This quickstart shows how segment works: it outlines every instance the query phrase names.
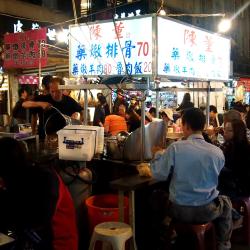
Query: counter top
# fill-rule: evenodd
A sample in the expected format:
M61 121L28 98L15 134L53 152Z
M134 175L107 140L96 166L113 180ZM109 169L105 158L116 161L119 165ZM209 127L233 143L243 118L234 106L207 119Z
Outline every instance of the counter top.
M151 177L142 177L138 175L133 175L131 176L123 177L110 182L111 187L114 189L125 191L129 191L134 190L147 186L152 185L159 182Z

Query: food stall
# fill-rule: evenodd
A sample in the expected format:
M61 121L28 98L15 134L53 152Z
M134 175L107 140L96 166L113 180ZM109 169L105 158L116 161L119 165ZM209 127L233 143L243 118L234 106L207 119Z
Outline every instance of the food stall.
M87 98L87 89L102 88L110 89L115 88L138 90L146 97L149 89L156 92L165 91L178 91L207 92L206 96L207 114L210 103L210 95L212 91L219 91L223 88L216 88L216 82L228 81L230 68L230 40L220 35L209 32L180 22L166 17L154 15L146 15L137 17L84 24L74 25L70 26L70 41L69 45L70 51L70 76L76 78L83 77L103 77L112 76L117 77L116 85L91 85L86 84L74 85L69 85L62 88L71 89L83 89ZM151 83L157 78L162 82L165 78L169 81L176 80L193 83L193 88L179 89L181 88L160 88L156 83L153 88ZM141 160L144 161L145 133L144 119L145 109L144 100L142 102L142 120L140 144L141 144ZM87 102L85 102L85 113L87 110ZM143 35L137 30L144 30ZM156 100L158 100L160 95L156 94ZM215 82L211 88L211 81ZM143 27L149 27L146 31ZM207 115L207 123L210 116Z
M70 54L70 75L76 79L83 76L89 78L101 76L105 78L113 76L113 82L96 84L87 83L62 86L62 89L82 89L87 100L87 91L91 89L108 89L112 91L117 88L142 92L142 100L141 125L135 138L127 149L131 156L135 150L138 161L150 160L147 154L154 145L154 139L149 138L145 124L145 101L149 90L156 92L156 101L160 91L179 91L179 88L160 88L154 79L167 80L176 80L202 83L202 87L198 85L192 88L180 89L187 91L206 92L207 114L210 102L210 92L222 90L211 85L211 81L228 81L230 65L230 40L221 36L177 21L170 18L154 15L136 17L70 26ZM119 161L110 159L102 159L99 163L94 161L95 169L107 183L102 185L102 193L106 190L109 183L112 179L122 177L122 164L125 169L134 169L125 173L131 174L136 172L135 166L137 162L134 157L130 159L120 159ZM111 163L114 168L111 176L107 170ZM159 124L158 129L165 140L164 130ZM85 117L87 117L87 102L84 102ZM131 204L134 204L134 190L132 190ZM209 116L207 115L207 123L209 123ZM88 165L93 165L93 160Z

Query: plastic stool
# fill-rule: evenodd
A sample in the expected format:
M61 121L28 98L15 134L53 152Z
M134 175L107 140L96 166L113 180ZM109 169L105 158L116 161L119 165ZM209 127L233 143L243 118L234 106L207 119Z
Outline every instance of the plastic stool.
M232 242L239 243L244 243L249 246L250 246L250 197L242 197L232 201L233 206L242 216L243 214L243 223L242 227L233 231L232 236Z
M112 246L113 250L125 250L125 242L130 238L133 236L132 229L129 225L124 223L118 222L103 222L105 223L101 223L96 226L95 227L92 236L89 248L89 250L94 250L96 241L109 242Z
M216 248L216 243L214 227L212 222L207 222L209 223L201 224L196 224L178 223L174 223L173 226L177 233L177 235L180 234L191 234L195 236L196 240L195 244L196 246L196 250L205 250L206 248L206 239L205 237L209 232L211 237L209 242L211 245L209 249L210 250L215 250Z

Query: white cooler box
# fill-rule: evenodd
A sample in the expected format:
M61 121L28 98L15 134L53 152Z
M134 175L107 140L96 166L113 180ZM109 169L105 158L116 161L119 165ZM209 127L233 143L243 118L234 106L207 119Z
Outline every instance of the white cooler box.
M100 127L93 126L75 125L70 125L65 127L61 130L57 132L58 136L59 159L67 160L82 161L89 161L93 159L94 154L103 152L104 133L104 129Z

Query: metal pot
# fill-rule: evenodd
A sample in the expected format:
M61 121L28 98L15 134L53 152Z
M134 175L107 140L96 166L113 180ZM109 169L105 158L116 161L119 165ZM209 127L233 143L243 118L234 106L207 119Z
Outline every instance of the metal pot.
M121 131L123 132L119 132L116 136L112 136L105 138L105 140L107 151L107 156L112 159L123 159L124 146L127 139L129 135L127 132Z

